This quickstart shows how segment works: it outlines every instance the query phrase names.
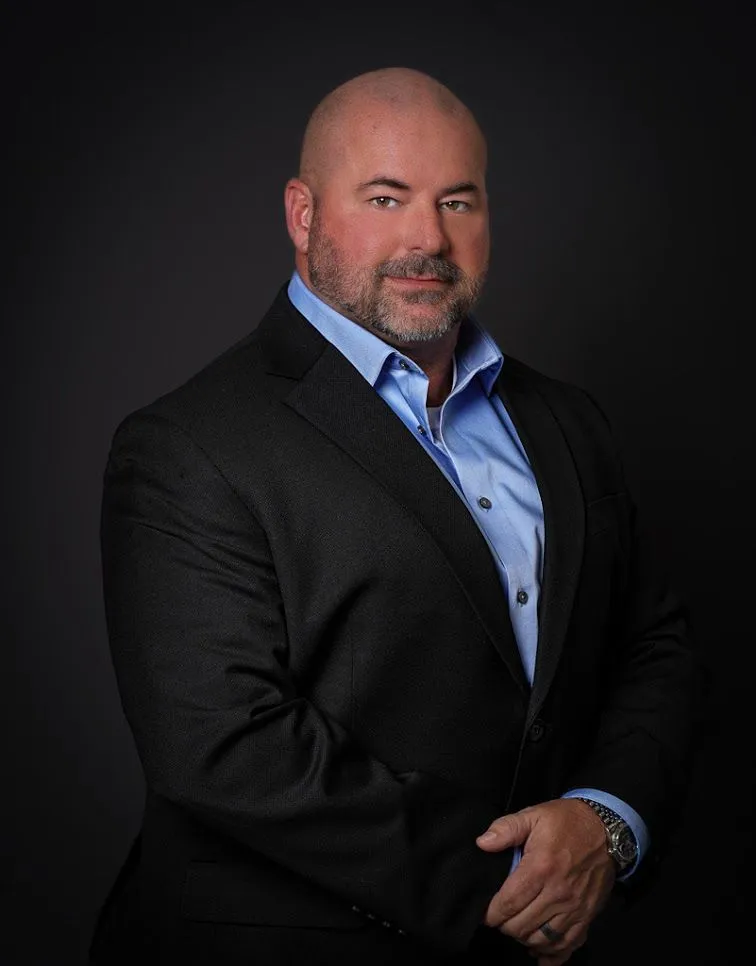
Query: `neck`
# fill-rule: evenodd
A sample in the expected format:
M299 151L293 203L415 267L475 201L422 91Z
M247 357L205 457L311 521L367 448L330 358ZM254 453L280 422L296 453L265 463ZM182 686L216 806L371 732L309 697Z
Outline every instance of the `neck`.
M442 338L431 343L407 344L396 346L423 369L429 380L426 404L430 406L438 406L442 404L451 392L453 379L453 356L458 334L458 326Z
M452 360L460 329L458 324L444 336L431 342L403 343L373 329L369 329L373 334L392 345L420 366L428 377L429 382L426 402L427 406L437 406L442 404L451 392L453 380L453 367ZM305 285L320 299L340 313L344 314L357 324L362 324L345 312L343 307L332 303L323 293L314 288L310 280L306 262L302 256L296 258L296 268Z
M435 340L409 343L400 341L373 329L369 329L375 335L396 348L413 361L424 371L429 381L426 402L426 406L437 406L442 404L451 392L453 381L453 357L461 326L457 325L443 336Z

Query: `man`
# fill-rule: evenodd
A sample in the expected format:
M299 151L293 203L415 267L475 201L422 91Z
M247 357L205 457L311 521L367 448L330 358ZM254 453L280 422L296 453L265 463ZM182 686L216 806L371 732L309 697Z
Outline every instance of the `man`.
M681 610L654 574L605 418L590 398L503 355L470 313L485 279L489 254L485 141L471 113L442 84L416 71L394 68L360 75L333 91L315 110L305 132L299 176L286 184L285 208L297 269L255 332L180 388L126 419L116 434L106 474L103 513L103 565L110 640L123 704L145 770L147 794L142 830L100 916L91 962L359 963L565 963L582 944L619 879L630 884L643 875L669 834L685 786L697 673Z

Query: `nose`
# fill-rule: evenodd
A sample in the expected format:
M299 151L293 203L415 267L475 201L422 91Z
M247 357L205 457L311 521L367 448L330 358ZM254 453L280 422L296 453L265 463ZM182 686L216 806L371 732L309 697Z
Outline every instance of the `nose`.
M409 204L406 208L404 239L405 247L410 251L420 251L429 255L437 255L447 253L449 246L449 240L444 227L442 214L435 205L415 205Z

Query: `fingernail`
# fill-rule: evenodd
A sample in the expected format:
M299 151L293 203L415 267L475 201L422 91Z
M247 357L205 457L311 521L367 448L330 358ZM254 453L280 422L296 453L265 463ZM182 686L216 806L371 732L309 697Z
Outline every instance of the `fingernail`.
M490 829L478 837L476 841L484 843L492 841L496 838L497 833L493 830Z

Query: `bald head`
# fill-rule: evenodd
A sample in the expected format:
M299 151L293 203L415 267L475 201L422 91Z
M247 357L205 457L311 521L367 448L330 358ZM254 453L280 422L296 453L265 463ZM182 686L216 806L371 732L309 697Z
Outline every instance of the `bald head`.
M482 134L470 111L443 85L419 71L393 67L360 75L335 89L315 109L305 132L299 177L289 179L285 191L287 227L296 250L296 267L304 283L337 311L396 344L450 346L462 319L474 303L486 274L489 246L488 212L485 182L486 150Z
M414 69L395 67L367 72L351 79L330 92L315 108L305 129L300 160L300 178L317 192L342 160L351 140L366 126L373 130L382 125L392 125L392 119L406 121L413 116L422 116L426 119L434 114L459 124L469 136L472 150L479 153L485 168L485 139L472 113L447 87L428 75Z

